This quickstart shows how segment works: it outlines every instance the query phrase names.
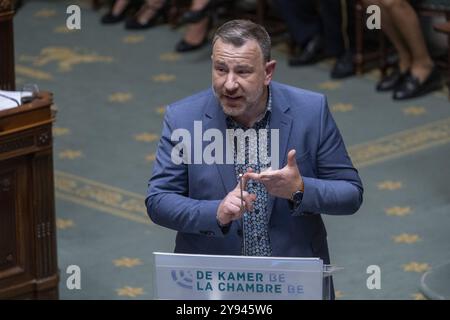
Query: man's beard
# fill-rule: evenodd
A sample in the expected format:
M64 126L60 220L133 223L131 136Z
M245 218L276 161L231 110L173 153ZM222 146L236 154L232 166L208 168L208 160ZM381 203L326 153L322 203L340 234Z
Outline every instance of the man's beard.
M227 106L226 106L224 102L223 104L220 98L226 99L223 95L219 95L213 87L213 90L214 94L219 101L223 111L227 116L236 117L244 115L251 107L253 105L257 105L255 101L253 104L244 97L240 98L239 104L231 107ZM262 94L262 92L259 92L257 96L263 95Z
M225 114L232 117L235 117L243 115L247 109L246 105L241 105L237 107L228 107L221 103L222 109Z

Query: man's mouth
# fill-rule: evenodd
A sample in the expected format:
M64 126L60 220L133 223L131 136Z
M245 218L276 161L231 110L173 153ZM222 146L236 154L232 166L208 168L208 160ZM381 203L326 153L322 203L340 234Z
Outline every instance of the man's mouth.
M237 100L241 98L241 96L232 96L224 95L225 98L229 100Z

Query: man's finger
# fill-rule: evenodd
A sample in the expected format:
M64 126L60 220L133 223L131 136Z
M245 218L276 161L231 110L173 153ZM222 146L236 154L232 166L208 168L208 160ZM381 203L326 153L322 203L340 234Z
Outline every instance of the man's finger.
M237 215L241 212L240 201L236 203L234 203L231 201L227 204L226 209L226 214L233 216Z
M246 180L246 181L251 180L259 181L260 179L260 174L252 172L248 172L244 174L244 176Z
M281 170L273 170L270 168L268 168L268 169L262 172L261 172L259 177L261 181L266 181L270 180L274 178L278 178L279 172Z
M246 192L245 191L242 200L240 196L236 195L230 198L229 200L231 205L237 209L232 213L235 215L240 215L245 211L252 211L253 207L252 208L253 203L256 198L256 195L253 195Z
M247 211L253 211L253 204L256 199L256 194L247 194L244 198L245 203Z
M242 180L243 190L247 190L247 184L250 179L247 175L248 174L249 174L253 173L253 169L248 167L247 172L245 172L242 176Z
M236 187L235 186L235 191L238 191L239 194L241 190L241 185L242 187L242 191L244 191L246 190L246 186L249 179L245 177L245 174L239 174L239 175Z
M239 194L235 194L234 196L229 197L229 202L233 207L241 209L241 211L252 211L253 209L253 203L256 199L256 194L251 194L245 191L243 191L243 197L241 202L241 198ZM233 213L237 214L237 211Z
M243 191L246 190L247 190L247 184L250 179L253 179L248 176L249 174L253 175L257 175L258 174L254 173L252 168L248 168L246 173L240 174L239 173L239 178L238 183L235 189L237 189L240 191L241 182L240 179L242 179L242 187Z
M248 179L246 179L244 174L240 174L240 177L239 186L242 191L242 192L246 190L247 184Z
M249 201L255 201L257 197L257 195L253 193L246 193L244 196L244 200Z
M295 157L296 151L297 150L293 149L289 151L288 156L288 160L287 165L290 167L298 166L297 165Z
M258 182L266 181L271 179L273 176L277 176L276 175L279 170L274 170L270 167L262 171L258 174L259 173L247 172L245 175L247 180L254 180Z

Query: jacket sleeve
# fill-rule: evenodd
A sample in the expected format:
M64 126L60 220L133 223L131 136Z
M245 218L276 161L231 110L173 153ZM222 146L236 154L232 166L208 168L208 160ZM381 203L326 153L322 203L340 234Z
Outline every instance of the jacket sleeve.
M181 232L223 237L224 235L217 222L216 216L217 210L221 200L199 200L188 198L188 165L185 163L177 164L172 161L171 155L173 148L179 141L171 141L172 130L174 130L176 117L172 113L170 105L166 110L162 133L158 146L156 157L154 164L152 176L149 181L147 196L145 201L148 215L153 222L159 225Z
M323 97L321 107L319 137L319 144L317 152L316 164L317 168L317 178L303 177L304 185L304 193L302 203L292 214L297 215L307 213L316 213L342 215L346 215L355 213L361 205L363 200L363 186L357 171L353 166L344 144L342 137L330 112L325 97Z

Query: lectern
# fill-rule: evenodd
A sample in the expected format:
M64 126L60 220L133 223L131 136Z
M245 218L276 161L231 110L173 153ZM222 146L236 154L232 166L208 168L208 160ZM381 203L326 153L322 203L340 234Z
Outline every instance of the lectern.
M334 295L331 290L331 274L337 269L330 265L324 265L320 258L272 257L239 256L184 254L178 254L154 252L155 260L154 276L155 288L155 298L160 299L187 300L309 300L333 299Z
M51 299L58 299L58 272L57 263L53 168L52 145L52 124L54 117L51 109L52 101L52 94L43 92L33 102L9 109L0 111L0 299L10 298Z

